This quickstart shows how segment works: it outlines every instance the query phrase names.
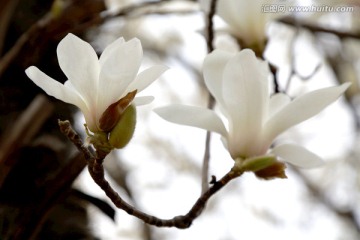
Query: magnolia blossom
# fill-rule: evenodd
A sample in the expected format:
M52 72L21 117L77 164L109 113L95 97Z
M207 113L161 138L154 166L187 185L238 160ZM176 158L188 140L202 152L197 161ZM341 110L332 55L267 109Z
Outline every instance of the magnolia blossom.
M279 159L303 167L314 167L319 165L323 162L319 157L300 146L291 144L284 144L276 146L269 150L276 137L291 127L315 115L334 101L348 88L349 84L321 89L311 92L292 100L286 95L282 93L273 94L270 98L269 81L270 74L268 64L256 58L253 51L246 49L237 53L233 53L217 50L207 56L203 67L205 83L208 89L215 98L227 121L223 121L215 111L204 108L192 106L176 105L155 109L158 114L165 119L172 122L201 128L221 134L223 142L234 160L255 158L263 156L275 156Z
M280 5L275 4L280 0L261 1L259 0L222 0L217 2L217 14L229 25L231 33L240 39L247 47L256 46L261 46L264 44L266 37L266 26L268 22L282 15L287 11L276 8L281 5L281 7L286 6L283 0ZM206 11L208 11L211 0L200 0L201 8Z
M27 76L38 86L44 90L47 94L65 102L75 105L80 108L85 117L88 128L93 132L100 132L99 120L105 111L110 105L127 96L130 92L137 93L141 91L149 85L160 76L168 68L164 66L154 66L145 70L139 74L138 73L143 53L140 41L136 38L126 42L122 37L106 47L99 59L91 45L72 34L68 34L65 38L61 40L57 48L57 54L60 67L68 79L63 85L61 83L51 78L34 66L29 67L26 71ZM133 104L145 104L152 101L152 97L136 97Z

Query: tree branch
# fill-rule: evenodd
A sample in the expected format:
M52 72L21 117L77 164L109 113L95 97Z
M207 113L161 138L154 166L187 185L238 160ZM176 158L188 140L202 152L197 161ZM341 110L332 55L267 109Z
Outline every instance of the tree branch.
M37 95L28 107L20 116L14 124L8 131L3 134L0 145L0 187L3 183L11 169L16 163L10 160L11 155L16 152L20 148L27 143L37 134L39 129L52 113L54 107L52 103L43 95Z
M138 218L148 224L160 227L175 227L181 229L190 227L194 219L200 215L204 209L207 202L210 198L213 195L221 189L233 179L240 176L243 173L232 169L218 181L215 181L211 187L199 197L187 214L176 216L171 219L162 219L143 212L135 208L122 199L118 193L114 190L104 176L104 171L103 164L104 158L103 154L97 154L94 156L89 149L84 146L79 136L72 128L69 121L59 121L60 131L70 139L78 149L83 153L88 164L88 170L93 179L117 207L123 210L129 214Z
M202 175L202 183L201 187L202 191L201 192L202 194L208 190L209 186L209 181L208 177L209 169L210 154L211 132L207 131L206 135L205 144L205 149L203 158ZM207 24L206 28L207 32L207 47L208 53L211 53L214 49L214 29L213 18L216 12L217 0L212 0L210 5L210 9L208 14L207 15ZM215 104L215 100L213 96L209 93L208 100L208 108L211 109L213 108Z

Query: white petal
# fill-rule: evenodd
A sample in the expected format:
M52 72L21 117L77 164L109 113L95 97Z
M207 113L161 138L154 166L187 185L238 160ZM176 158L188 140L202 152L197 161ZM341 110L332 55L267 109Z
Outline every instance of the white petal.
M207 87L210 92L221 106L224 107L222 91L223 81L223 73L225 66L230 59L230 58L235 56L235 54L220 50L214 50L212 53L208 54L204 61L203 67L203 71L205 83Z
M273 115L279 111L288 104L291 100L289 96L285 94L281 93L278 93L271 96L269 104L269 110L268 119L272 117Z
M231 26L235 28L238 28L239 31L244 31L244 27L248 24L249 26L251 18L253 18L257 16L260 17L260 11L258 15L256 13L252 7L256 1L240 1L228 0L218 4L218 6L217 11L220 17Z
M125 42L124 38L120 37L105 48L101 55L99 61L101 67L107 59L112 53L113 52Z
M66 81L64 85L48 76L37 68L32 66L27 68L25 72L30 79L38 86L44 90L47 94L67 103L75 105L81 110L85 117L87 123L92 132L97 130L96 125L94 121L94 117L91 115L91 111L88 108L86 104L82 99L80 95L76 91L76 90L69 81Z
M92 132L96 132L99 131L97 126L97 122L95 112L95 106L90 105L88 107L84 101L80 101L75 105L78 106L83 114L86 121L87 126ZM66 88L70 90L75 92L73 93L76 93L76 89L75 88L69 80L64 83L65 88ZM78 96L81 98L81 97L79 94Z
M83 104L81 99L75 91L64 86L64 85L50 77L34 66L30 66L32 67L27 68L25 72L30 79L39 87L43 89L47 94L67 103L73 104L79 107L80 103Z
M227 138L227 132L224 125L222 121L219 117L214 111L204 108L192 106L178 105L171 105L171 106L154 109L157 114L166 120L174 123L196 127L204 129L209 131L213 131L218 133Z
M252 156L253 154L257 155L256 151L256 147L261 139L262 128L264 119L267 113L269 94L268 83L269 70L266 63L257 59L253 51L247 49L240 52L234 57L230 59L224 70L223 90L224 100L228 114L232 117L229 120L229 130L230 134L229 149L233 157L239 154L244 157Z
M229 149L228 144L228 139L223 136L221 136L221 139L220 139L222 143L226 149Z
M154 99L154 97L152 96L142 96L140 97L135 97L135 98L132 103L136 106L146 105L147 104L151 103Z
M59 64L62 70L65 74L72 84L82 96L86 102L91 105L95 105L96 99L93 97L97 95L98 81L99 69L98 58L94 50L91 45L72 34L68 34L59 44L57 48L57 52Z
M269 119L265 126L265 138L271 140L289 128L295 125L312 117L317 114L329 105L338 99L346 90L349 87L350 83L345 83L340 86L324 88L319 90L313 91L297 98L293 101L284 107Z
M135 78L140 66L143 54L141 44L138 39L133 39L129 41L124 43L119 47L114 49L114 51L110 53L103 64L100 74L99 90L98 103L98 116L99 118L109 105L115 102L126 94L127 94L126 90L129 85Z
M138 94L140 92L147 87L153 82L161 76L165 71L169 69L168 67L162 65L158 65L149 68L141 72L132 83L130 83L129 87L128 85L127 92L130 92L136 89Z
M259 41L263 41L265 37L265 28L267 15L276 15L274 14L265 14L261 12L262 7L263 3L260 1L242 1L236 0L234 1L228 0L222 2L218 4L218 15L226 22L227 22L232 29L234 33L248 45Z
M284 161L292 164L299 167L307 168L311 168L318 167L324 164L323 160L320 157L313 153L302 147L297 145L288 144L284 144L282 145L276 146L275 148L271 150L272 153L279 157Z

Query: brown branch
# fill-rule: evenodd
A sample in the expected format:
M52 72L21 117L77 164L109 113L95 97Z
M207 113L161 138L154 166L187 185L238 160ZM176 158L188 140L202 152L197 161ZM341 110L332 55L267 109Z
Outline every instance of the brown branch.
M208 177L209 169L210 154L211 132L207 131L206 135L205 144L205 149L203 158L202 175L202 183L201 187L202 191L202 194L208 190L209 186L209 181ZM213 18L216 12L217 0L212 0L210 4L210 9L208 14L207 15L207 24L206 28L207 32L207 45L208 53L211 53L214 49L214 29ZM213 108L215 104L215 100L213 96L209 93L208 100L208 108L211 109Z
M205 207L206 203L210 197L223 187L238 175L231 171L227 174L220 180L214 183L214 185L199 198L187 214L183 215L177 216L171 219L161 219L138 210L123 200L104 178L104 170L102 164L102 159L96 159L91 165L90 163L88 169L91 175L94 180L101 188L117 207L120 208L129 214L134 216L142 220L146 223L160 227L174 227L182 229L190 227L193 220L199 216Z
M304 22L300 22L294 18L290 17L286 17L279 19L278 22L295 27L299 27L304 28L314 33L320 32L324 33L328 33L336 35L341 39L346 38L351 38L360 39L360 33L343 32L335 30L336 29L331 29Z
M17 152L17 150L30 141L37 133L40 128L47 119L51 114L54 107L50 101L43 95L38 95L31 103L28 107L20 116L14 124L14 125L9 128L9 131L5 132L2 137L0 147L0 186L2 185L7 176L15 162L10 160L13 153Z
M115 13L100 14L100 12L104 10L100 0L91 0L86 1L78 0L72 0L70 4L62 11L60 16L55 16L50 12L47 14L34 24L24 33L21 36L14 45L0 60L0 78L8 68L22 53L23 49L28 49L37 48L37 45L48 44L49 40L58 40L62 38L69 32L82 32L92 26L103 23L108 20L113 18L126 16L129 17L136 17L147 14L167 14L172 12L151 11L147 12L140 12L142 10L156 6L161 6L164 4L170 4L175 1L165 0L155 1L138 3L130 5L121 9ZM25 63L26 67L36 61L33 56L32 62ZM179 11L180 14L191 13L191 11ZM178 0L181 2L194 2L190 0Z
M194 2L191 0L160 0L158 1L154 1L135 3L121 8L115 12L107 12L100 15L97 15L88 21L82 24L77 26L77 29L85 29L91 26L103 23L109 20L116 18L123 17L132 18L136 18L147 15L156 15L179 14L189 14L195 12L191 10L180 10L176 11L158 10L159 9L154 10L153 7L161 7L167 4L171 4L174 2Z
M124 190L127 195L134 206L135 207L137 207L137 203L133 193L132 189L129 185L129 182L125 180L127 179L129 174L128 173L127 169L125 169L123 164L119 163L119 160L115 154L111 154L111 159L108 160L104 162L104 164L105 170L116 184ZM153 239L152 236L152 230L151 226L146 224L142 224L141 228L143 239L144 240L149 240Z
M86 160L86 161L90 162L93 161L94 157L94 156L90 150L86 147L84 145L80 137L71 126L70 122L68 120L64 121L59 120L58 122L60 129L61 132L73 143L84 156Z
M215 35L213 18L216 13L217 4L217 0L211 0L210 7L209 11L207 15L206 29L207 31L207 45L208 53L212 52L214 49L214 37Z
M127 6L120 9L114 13L110 12L106 14L104 14L102 18L103 20L107 20L115 17L130 16L130 17L134 16L138 16L137 11L139 11L143 14L153 14L153 13L157 14L157 13L161 14L163 12L153 11L145 12L141 12L147 9L151 9L153 7L160 7L167 4L172 4L175 2L194 2L190 0L159 0L157 1L151 1L136 3ZM181 13L187 13L187 11L183 12L183 11L178 12ZM168 13L165 10L164 14Z
M278 70L276 66L270 63L269 62L269 67L271 72L273 76L274 89L274 93L279 93L281 92L280 87L277 76L277 72Z
M160 227L175 227L181 229L190 227L194 219L200 215L204 209L207 202L210 198L213 195L221 189L232 180L243 173L232 169L218 181L214 182L211 188L201 195L187 214L176 216L171 219L161 219L143 212L135 208L123 200L115 190L111 186L104 176L104 170L103 166L104 156L98 156L94 157L92 153L83 144L79 136L72 128L69 121L59 121L60 128L63 134L67 136L84 155L88 163L88 170L93 179L117 207L123 210L129 214L138 218L148 224Z
M94 16L98 16L101 11L105 10L102 0L89 0L85 1L81 0L72 0L61 12L59 16L54 16L53 12L49 12L34 24L25 32L21 35L11 49L6 52L4 56L0 60L0 78L13 62L21 56L28 54L33 54L31 59L23 57L21 63L26 67L37 61L37 57L41 57L41 54L34 54L35 51L40 51L39 48L46 49L43 46L51 41L63 38L67 33L72 32L80 25L84 22L87 22L89 18L94 18ZM31 53L27 50L31 48Z
M17 5L19 1L20 0L3 0L2 2L2 6L0 10L0 57L2 54L5 41L6 33L8 29L9 23L11 22L11 18Z

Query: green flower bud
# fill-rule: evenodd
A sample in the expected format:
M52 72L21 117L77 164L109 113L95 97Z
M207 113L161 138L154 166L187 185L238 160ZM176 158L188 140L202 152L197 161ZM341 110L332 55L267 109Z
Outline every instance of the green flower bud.
M241 167L243 170L244 171L250 171L255 172L263 169L268 167L272 165L277 161L275 156L267 155L263 156L257 157L247 159L243 161Z
M119 120L115 126L111 131L109 137L109 144L115 148L121 148L125 147L132 137L135 129L136 121L136 111L135 106L131 105L130 104L122 114Z

